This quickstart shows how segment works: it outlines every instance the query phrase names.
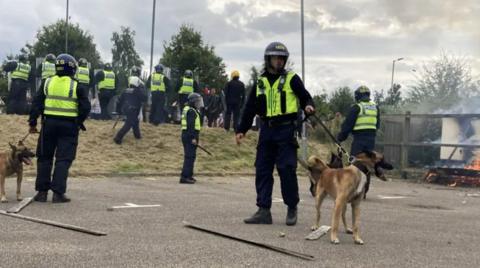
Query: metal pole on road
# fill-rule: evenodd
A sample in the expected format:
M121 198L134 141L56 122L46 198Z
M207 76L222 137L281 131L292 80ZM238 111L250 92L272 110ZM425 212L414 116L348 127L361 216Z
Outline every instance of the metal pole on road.
M152 19L152 24L151 41L150 59L150 63L149 76L152 72L153 64L153 54L154 40L155 22L156 3L156 0L153 0L153 4Z
M67 0L66 3L66 13L65 36L65 53L68 53L68 34L69 18L69 0Z

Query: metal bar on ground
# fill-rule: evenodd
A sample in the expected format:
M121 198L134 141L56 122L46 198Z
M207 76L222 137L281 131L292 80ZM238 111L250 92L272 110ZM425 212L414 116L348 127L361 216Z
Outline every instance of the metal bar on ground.
M107 208L107 211L112 211L116 209L133 208L147 208L160 207L162 206L158 204L152 205L138 205L130 203L125 203L125 205L121 206L114 206Z
M33 199L32 197L30 197L23 199L21 202L14 206L10 208L5 212L9 213L18 213L27 206L31 203L32 203Z
M253 241L233 236L215 231L207 229L206 228L195 225L189 223L184 221L183 223L185 227L204 232L230 239L248 244L263 248L282 253L288 255L300 258L306 260L315 260L314 256L282 248L267 244Z
M37 218L22 215L13 213L9 213L3 210L0 210L0 215L3 215L12 217L24 220L38 223L48 225L65 229L79 232L92 235L99 236L103 236L107 235L107 234L103 232L95 231L73 225L65 224L53 221L45 220Z

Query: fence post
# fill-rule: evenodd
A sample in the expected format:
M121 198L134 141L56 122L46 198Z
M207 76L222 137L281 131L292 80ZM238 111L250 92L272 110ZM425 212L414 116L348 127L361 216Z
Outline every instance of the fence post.
M409 143L410 122L411 116L411 112L407 111L405 115L403 126L402 139L401 148L401 152L400 167L402 171L407 168L408 168L408 148L407 143Z

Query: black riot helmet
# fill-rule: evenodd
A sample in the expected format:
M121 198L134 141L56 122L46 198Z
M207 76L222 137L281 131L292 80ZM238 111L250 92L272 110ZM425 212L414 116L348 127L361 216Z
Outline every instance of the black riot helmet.
M137 66L133 66L130 71L130 75L133 76L139 76L137 77L141 76L141 69Z
M45 61L52 63L54 63L56 60L56 56L54 54L50 53L45 56Z
M370 100L370 89L367 87L363 85L356 89L354 93L355 99L357 102L362 101L366 101Z
M105 63L104 66L104 70L109 71L113 70L112 69L112 65L109 63Z
M190 70L186 70L184 74L187 78L193 78L193 72Z
M77 62L74 57L68 54L60 54L56 59L55 63L55 67L56 73L59 76L72 76L76 74L77 66Z
M163 73L164 67L162 64L159 64L155 66L155 72L158 73Z
M83 67L87 67L88 65L88 61L84 58L80 58L78 62L79 64L79 66Z
M285 61L285 65L287 61L289 56L289 52L287 48L283 43L279 42L271 42L266 48L264 54L265 67L267 68L270 67L270 60L271 56L279 56L284 57ZM282 70L276 70L279 71L284 71ZM284 70L285 66L283 66Z

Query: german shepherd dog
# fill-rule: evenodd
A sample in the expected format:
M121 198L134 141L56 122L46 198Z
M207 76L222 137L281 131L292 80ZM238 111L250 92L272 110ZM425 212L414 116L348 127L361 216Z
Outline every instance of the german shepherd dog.
M324 199L328 194L335 199L335 204L332 219L331 242L336 245L340 242L337 236L340 218L342 215L342 220L347 233L353 234L354 243L362 245L364 242L360 237L358 223L360 208L360 203L365 193L365 188L367 181L367 176L375 170L377 165L384 162L382 154L375 152L364 152L357 155L352 165L344 168L331 168L325 164L322 160L315 156L309 158L307 163L300 161L301 165L309 170L311 182L315 187L314 193L316 200L317 217L312 229L316 230L320 225L321 206ZM345 216L347 202L352 204L352 222L353 230L348 228Z
M22 201L21 190L21 184L23 177L23 164L29 165L33 164L31 158L36 156L33 152L24 145L22 141L20 141L17 146L10 143L11 151L7 152L0 153L0 201L3 203L8 202L5 192L5 183L6 177L15 174L17 175L17 189L16 196L18 201Z

